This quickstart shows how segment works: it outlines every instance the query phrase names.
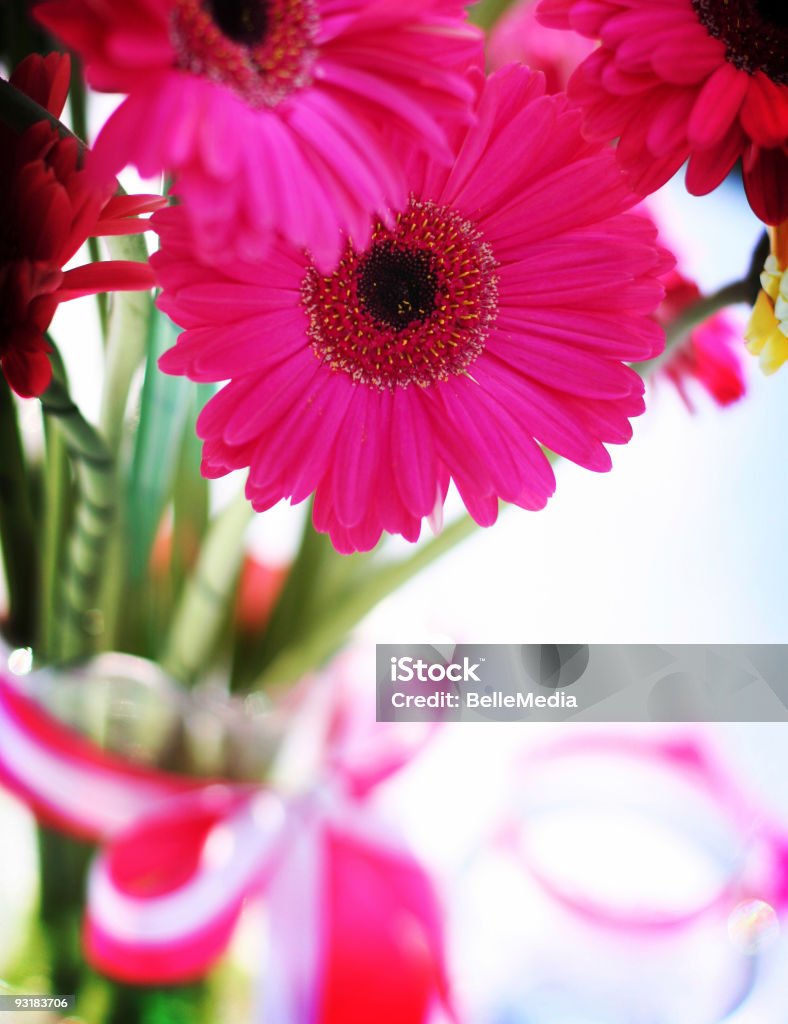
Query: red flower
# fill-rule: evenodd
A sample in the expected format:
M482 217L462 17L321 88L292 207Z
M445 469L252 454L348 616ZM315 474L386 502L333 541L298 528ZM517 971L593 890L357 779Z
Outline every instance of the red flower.
M694 405L686 385L693 380L703 388L719 406L724 407L734 403L744 396L746 388L743 364L738 352L741 348L741 332L726 313L718 313L695 328L684 343L671 356L661 371L674 385L689 411L694 411ZM656 314L659 323L667 324L701 297L698 286L676 269L663 278L667 294Z
M39 396L52 378L45 333L60 301L101 291L148 289L154 282L148 264L113 260L67 270L62 269L90 236L128 234L145 230L147 224L136 216L160 207L165 201L159 196L114 196L104 188L98 190L81 169L80 144L74 137L63 137L49 121L41 121L20 134L0 124L0 189L2 208L0 229L0 367L13 390L22 397ZM69 57L54 53L45 58L32 54L16 68L9 82L58 118L66 100L70 75Z
M263 630L268 622L288 576L289 568L285 565L273 565L259 560L248 553L244 559L241 570L235 614L235 623L241 632L251 634Z
M784 0L590 0L542 0L538 13L543 25L573 30L602 43L575 72L569 85L569 96L585 109L584 131L589 140L618 140L617 153L622 166L630 173L633 187L642 195L650 194L667 181L689 159L685 184L692 194L704 195L718 186L738 159L742 160L744 184L752 210L764 222L775 225L788 216L788 35Z

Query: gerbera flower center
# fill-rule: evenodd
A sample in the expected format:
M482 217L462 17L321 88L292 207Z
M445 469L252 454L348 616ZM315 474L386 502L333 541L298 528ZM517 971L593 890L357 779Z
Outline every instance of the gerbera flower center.
M412 322L427 319L436 307L437 293L437 280L434 257L429 250L400 248L392 240L376 243L361 262L357 285L359 299L373 317L397 330L405 329Z
M699 19L710 34L725 44L727 60L738 68L751 74L761 70L777 84L788 84L788 6L784 0L690 0Z
M478 228L453 209L413 199L392 230L378 223L368 250L360 255L350 243L336 270L327 277L311 266L304 279L301 298L309 320L309 334L316 357L338 371L347 372L355 381L381 390L413 384L426 386L466 372L483 350L498 307L497 261Z
M246 46L253 46L264 40L268 27L268 3L257 0L208 0L206 7L216 25L226 38Z
M233 88L251 106L275 106L294 91L310 84L312 68L317 55L316 40L319 23L314 0L175 0L171 16L171 33L179 67Z

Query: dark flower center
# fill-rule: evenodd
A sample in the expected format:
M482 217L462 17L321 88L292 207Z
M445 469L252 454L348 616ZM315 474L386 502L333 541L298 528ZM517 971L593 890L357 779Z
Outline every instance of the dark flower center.
M778 84L788 84L788 0L690 0L699 19L711 36L720 40L726 46L726 59L739 69L751 74L761 71Z
M434 258L429 251L399 248L393 240L376 244L363 259L358 276L358 294L361 301L374 318L396 330L402 330L414 321L423 321L435 310L437 299L437 281Z
M253 46L262 42L268 30L269 24L268 3L263 0L207 0L206 6L214 22L224 35L231 40L245 46Z
M302 301L309 322L308 332L316 358L336 371L348 374L355 382L379 390L416 385L423 387L466 373L483 351L498 308L497 262L479 230L454 209L413 199L392 228L377 224L369 250L360 254L349 244L335 272L324 276L313 266L308 269L302 285Z
M760 15L764 21L772 25L783 28L788 27L788 7L783 0L758 0L756 7Z
M171 35L178 67L231 88L252 107L275 107L295 91L312 84L312 70L317 57L317 41L319 22L315 0L174 0L170 17Z

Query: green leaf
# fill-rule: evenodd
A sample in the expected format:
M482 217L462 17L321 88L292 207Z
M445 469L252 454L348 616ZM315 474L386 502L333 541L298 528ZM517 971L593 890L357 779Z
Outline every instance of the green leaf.
M63 565L58 574L58 592L55 597L56 609L51 652L54 660L63 662L89 654L96 642L97 603L106 566L106 553L116 512L115 462L103 438L83 416L71 398L64 366L54 345L50 357L53 369L53 377L47 389L40 397L41 407L48 418L57 422L73 467L77 484L77 498Z
M139 582L145 574L159 523L172 491L188 414L192 405L194 388L187 379L162 374L157 365L159 356L176 342L178 330L165 315L155 311L148 339L147 362L141 400L140 416L127 491L127 516L129 577L134 582Z
M169 633L160 663L165 671L175 678L187 683L192 682L209 664L221 635L223 625L230 610L244 553L244 533L254 512L242 492L213 519L204 538L196 564L182 591L170 625Z
M10 613L8 621L3 624L11 643L32 644L35 625L37 598L37 564L38 554L37 535L29 477L17 417L16 404L8 385L0 370L0 565L4 564L9 597Z
M469 13L471 21L486 30L490 30L502 15L512 4L514 0L480 0L480 2L473 5Z
M171 559L171 581L176 593L191 569L210 520L210 498L208 480L201 475L202 443L196 433L196 420L201 410L216 391L214 384L198 384L192 393L192 401L183 435L173 493L173 541Z
M106 343L105 374L99 422L99 429L113 457L117 457L121 443L130 387L134 376L146 357L146 346L150 341L154 320L160 316L154 307L152 294L147 291L115 292L111 295ZM149 259L144 235L111 236L106 242L111 258L117 260L131 260L144 263Z

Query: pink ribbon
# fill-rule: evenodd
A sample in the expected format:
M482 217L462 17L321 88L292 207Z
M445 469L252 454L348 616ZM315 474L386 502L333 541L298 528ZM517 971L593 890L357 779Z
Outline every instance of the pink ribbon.
M637 907L615 908L578 894L553 879L529 856L527 817L519 822L511 821L500 835L503 845L512 849L541 887L551 898L595 925L646 935L682 929L717 909L729 909L738 902L756 898L764 900L779 912L788 910L788 837L783 829L769 817L731 775L698 730L684 730L664 736L633 735L609 731L572 731L529 751L517 768L538 787L538 771L548 771L568 758L579 758L578 779L583 779L582 766L598 756L620 759L622 772L638 764L660 768L696 791L726 820L742 846L739 866L713 896L687 911L659 913Z
M359 743L358 718L331 679L320 684L330 703L310 712L318 725L318 783L289 799L265 787L184 777L136 767L100 749L55 720L15 682L0 675L0 781L22 798L43 822L102 845L90 871L84 937L87 956L94 966L118 980L141 984L179 983L204 975L226 949L244 906L254 897L264 897L270 928L268 960L259 1019L281 1024L425 1024L440 1007L453 1018L447 982L440 911L431 880L413 856L392 838L366 800L378 785L403 767L430 735L406 736L392 726L380 726L373 740Z

